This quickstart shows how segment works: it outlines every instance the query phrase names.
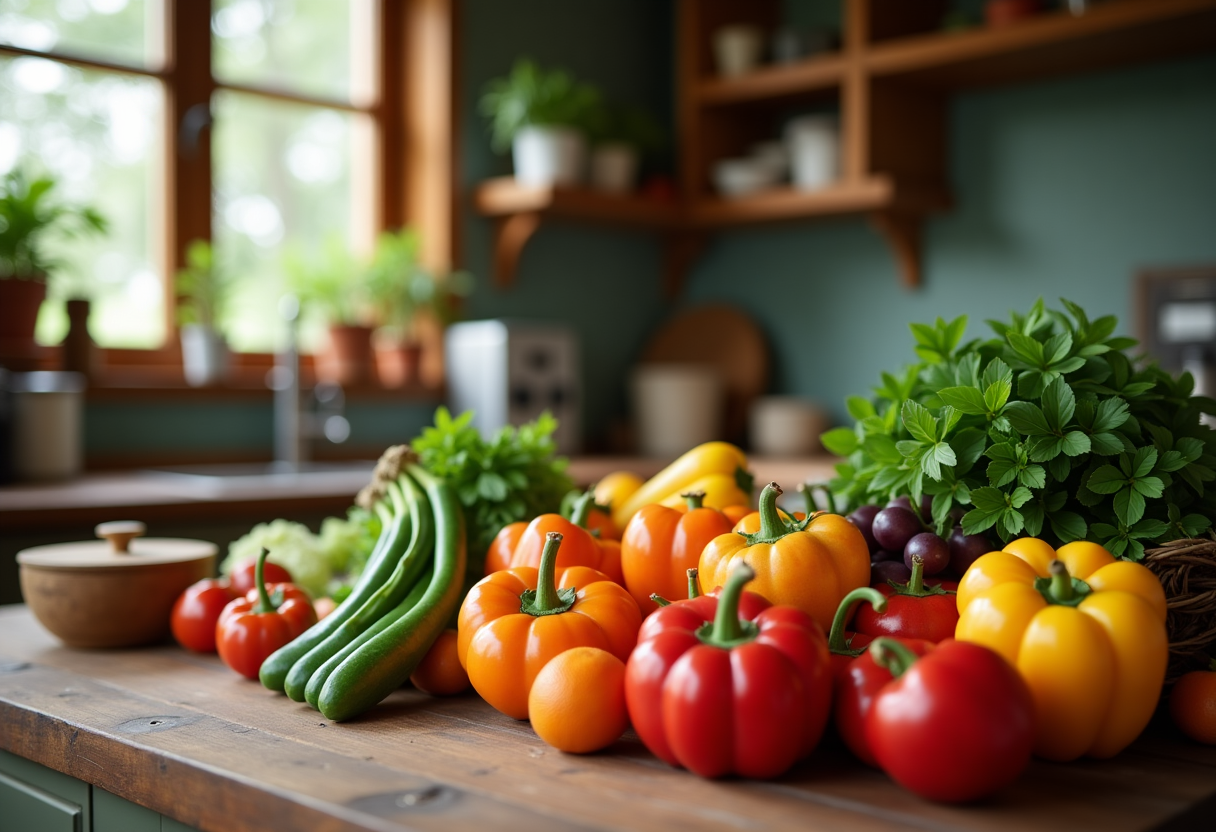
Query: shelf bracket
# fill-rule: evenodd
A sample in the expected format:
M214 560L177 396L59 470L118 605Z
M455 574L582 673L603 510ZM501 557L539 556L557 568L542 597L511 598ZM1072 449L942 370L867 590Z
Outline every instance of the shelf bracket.
M665 234L662 241L663 249L663 291L666 299L673 300L679 296L691 268L704 251L707 244L706 236L700 233L676 231Z
M894 254L901 281L906 288L913 289L920 287L922 276L921 217L912 214L882 211L877 211L870 214L871 223L886 240Z
M501 289L510 288L514 283L523 249L541 225L541 215L537 212L522 212L503 217L496 221L494 245L494 284Z

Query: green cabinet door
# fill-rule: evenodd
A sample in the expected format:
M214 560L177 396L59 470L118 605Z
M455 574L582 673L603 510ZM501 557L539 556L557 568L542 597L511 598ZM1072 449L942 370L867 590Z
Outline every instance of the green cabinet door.
M91 832L89 785L80 781L6 752L0 751L0 828L7 832Z

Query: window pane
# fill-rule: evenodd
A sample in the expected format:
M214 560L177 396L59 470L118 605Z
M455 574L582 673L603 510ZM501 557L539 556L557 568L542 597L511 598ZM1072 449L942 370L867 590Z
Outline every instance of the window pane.
M339 2L332 0L215 0L212 20L214 76L221 82L283 91L337 101L367 103L372 51L370 47L371 19L371 0Z
M162 4L160 0L4 0L0 14L0 42L36 51L57 51L65 54L137 67L159 66L161 59Z
M276 348L283 329L276 312L278 299L286 291L282 259L287 250L314 253L336 238L350 248L358 211L352 192L352 150L356 145L356 130L362 117L331 109L285 103L247 94L221 90L214 99L213 159L215 198L214 235L218 262L236 278L236 289L226 330L233 348L243 351L267 351ZM320 322L306 315L300 342L307 351L316 347L320 333Z
M109 221L109 233L66 240L47 237L47 248L62 267L52 278L49 293L55 302L44 304L37 331L40 343L58 344L67 328L62 299L84 296L94 301L90 325L94 339L102 346L156 348L165 340L163 282L158 266L163 210L160 187L163 154L162 89L156 80L112 73L85 71L39 57L0 58L0 174L22 164L36 173L49 172L58 182L55 193L63 201L96 207Z

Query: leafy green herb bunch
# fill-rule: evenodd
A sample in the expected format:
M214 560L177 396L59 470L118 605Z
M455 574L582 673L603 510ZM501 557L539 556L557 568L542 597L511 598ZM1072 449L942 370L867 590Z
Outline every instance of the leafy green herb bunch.
M1136 340L1114 336L1117 318L1107 315L1091 321L1079 306L1063 299L1064 312L1046 309L1041 298L1026 315L1013 314L1011 322L987 321L997 337L962 342L967 318L911 325L919 361L899 374L883 373L873 400L850 396L846 406L857 424L828 431L821 439L828 450L845 458L830 486L852 508L906 494L919 506L924 495L932 495L931 521L943 535L959 515L965 534L994 532L1004 541L1023 535L1039 536L1058 544L1080 539L1096 540L1117 556L1138 561L1147 546L1204 533L1216 512L1216 461L1212 431L1201 423L1201 413L1216 413L1215 400L1193 395L1193 379L1187 372L1175 378L1142 356L1127 357Z
M557 420L546 412L532 422L518 426L503 426L486 440L471 423L474 413L468 410L455 418L442 406L435 411L434 426L425 428L411 445L424 467L434 474L448 480L455 488L464 510L469 552L469 573L475 580L481 576L484 556L496 534L508 524L559 511L563 496L573 488L573 482L566 472L567 460L556 455L556 446L552 436L557 427Z

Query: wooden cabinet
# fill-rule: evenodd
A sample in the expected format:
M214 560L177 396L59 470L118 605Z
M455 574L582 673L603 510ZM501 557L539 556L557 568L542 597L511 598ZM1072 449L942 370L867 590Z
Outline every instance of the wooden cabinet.
M1007 26L944 31L940 26L949 4L940 0L841 0L842 43L838 51L815 55L793 64L763 66L743 76L724 78L716 73L710 47L714 31L726 24L750 22L770 32L780 21L780 0L679 0L676 49L677 125L681 198L675 205L561 189L519 189L509 177L484 184L474 197L481 214L496 218L495 269L500 284L510 284L524 245L543 221L554 218L641 226L663 235L667 257L664 273L669 293L678 290L683 272L699 253L705 236L748 224L810 220L822 216L852 215L867 218L890 245L903 285L916 287L921 281L921 227L926 216L949 209L952 200L948 179L947 113L951 94L958 90L1028 81L1216 49L1216 0L1107 0L1093 3L1079 16L1057 8ZM725 198L715 193L710 174L715 161L745 153L754 142L779 138L782 122L799 110L835 112L840 127L841 173L834 185L808 192L782 186L743 197Z

